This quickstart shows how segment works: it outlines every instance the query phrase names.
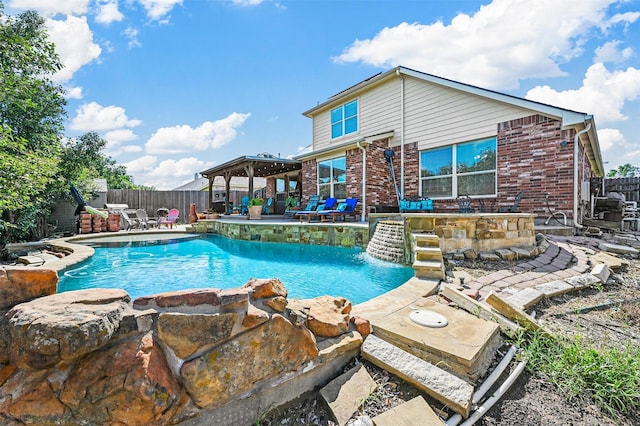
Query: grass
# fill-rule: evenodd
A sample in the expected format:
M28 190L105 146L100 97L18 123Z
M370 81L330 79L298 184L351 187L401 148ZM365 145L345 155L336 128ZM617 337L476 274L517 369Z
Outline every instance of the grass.
M523 349L524 355L528 360L528 367L533 373L542 377L559 388L570 401L579 398L589 398L601 409L615 418L640 411L640 346L631 344L622 349L613 348L599 351L589 347L579 337L569 340L554 338L539 333L519 335L518 346Z

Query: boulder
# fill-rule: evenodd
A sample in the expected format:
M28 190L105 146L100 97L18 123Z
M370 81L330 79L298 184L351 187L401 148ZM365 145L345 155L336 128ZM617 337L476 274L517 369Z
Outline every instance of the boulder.
M242 288L244 289L248 289L251 295L251 299L259 299L275 297L276 296L287 297L287 290L279 279L275 278L265 279L254 279L249 280Z
M11 307L17 304L29 301L37 298L54 294L57 292L58 275L53 269L4 266L0 268L0 310Z
M349 327L349 316L352 306L348 300L341 297L321 296L313 299L295 300L289 300L287 308L296 311L308 312L306 324L313 334L320 337L334 337L342 334L348 331Z
M106 345L118 330L122 316L130 311L130 297L125 291L113 289L92 289L65 292L44 297L14 306L6 315L9 321L9 330L12 341L11 360L17 367L39 369L50 367L63 360L70 360L92 352Z
M259 381L276 377L288 372L297 370L300 366L316 357L318 352L314 337L306 328L295 326L281 315L274 314L271 320L211 349L200 356L184 363L180 372L183 383L191 397L199 407L214 408L227 402L243 392L249 391Z
M92 424L119 424L134 425L167 424L186 401L185 393L172 373L161 350L153 341L152 332L122 341L106 350L85 357L69 371L69 375L61 391L60 399L73 413L75 419L90 419Z
M238 316L236 313L216 314L193 314L171 313L160 313L158 320L158 338L168 346L179 357L183 359L187 358L199 349L203 347L214 345L231 337L233 328L236 322Z

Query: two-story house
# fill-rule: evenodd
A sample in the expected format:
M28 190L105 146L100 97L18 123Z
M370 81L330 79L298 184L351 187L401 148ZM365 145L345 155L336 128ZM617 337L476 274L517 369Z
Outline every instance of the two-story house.
M430 197L437 212L458 211L456 197L468 194L477 208L482 205L487 213L512 204L517 193L523 191L520 211L546 218L550 211L562 211L570 220L581 218L584 201L589 199L589 178L605 174L594 121L591 115L548 105L450 80L403 67L397 67L365 80L337 94L302 114L313 120L312 150L295 158L302 161L302 177L303 199L315 193L338 198L359 197L358 209L365 217L372 206L398 206L398 199L413 196ZM394 183L387 158L391 159L396 179Z

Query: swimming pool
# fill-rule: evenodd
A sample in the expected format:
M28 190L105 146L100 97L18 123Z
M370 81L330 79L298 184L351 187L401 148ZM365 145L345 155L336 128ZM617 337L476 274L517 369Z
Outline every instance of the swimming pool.
M164 292L196 288L230 288L243 286L250 278L279 278L287 288L290 298L311 298L323 295L342 296L347 298L354 304L363 302L397 287L414 275L412 268L375 259L358 249L327 246L257 242L231 239L215 235L207 235L193 239L178 241L131 242L115 247L102 247L94 245L95 253L91 258L60 273L59 292L91 288L118 288L126 290L132 298Z

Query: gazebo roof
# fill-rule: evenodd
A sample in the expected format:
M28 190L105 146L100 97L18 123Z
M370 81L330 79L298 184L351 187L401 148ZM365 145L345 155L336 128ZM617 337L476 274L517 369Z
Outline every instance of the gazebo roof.
M253 169L253 177L266 177L294 171L302 170L302 162L298 160L288 159L272 156L268 154L261 154L256 156L242 156L217 166L201 172L201 175L208 178L218 176L240 176L249 177L249 171L252 166Z

